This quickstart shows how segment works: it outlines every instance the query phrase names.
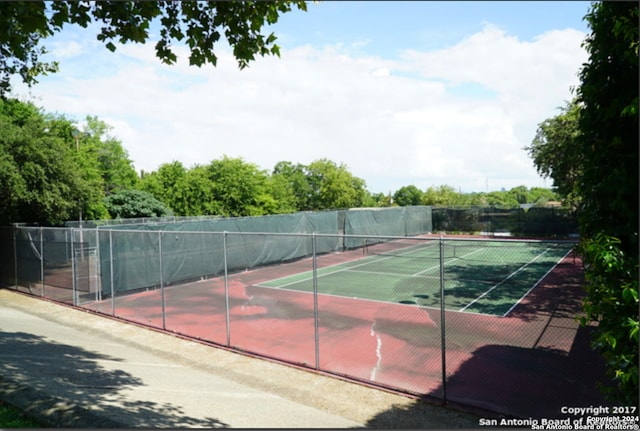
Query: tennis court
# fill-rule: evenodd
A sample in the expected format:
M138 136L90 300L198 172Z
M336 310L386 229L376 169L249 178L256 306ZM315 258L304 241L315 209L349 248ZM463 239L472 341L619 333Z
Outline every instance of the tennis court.
M16 288L91 311L226 348L426 398L482 408L511 415L536 415L551 417L560 405L602 403L590 386L577 388L574 383L590 378L599 364L584 351L589 349L585 329L579 329L575 317L581 308L581 260L570 253L576 241L552 241L424 234L413 235L233 232L98 230L83 236L94 242L77 244L74 231L47 231L40 228L6 249ZM100 255L70 253L78 248ZM60 265L62 250L71 260Z
M361 258L317 269L306 271L260 283L255 286L306 292L317 292L322 294L393 303L412 304L424 307L440 307L441 288L445 291L445 309L450 310L502 316L506 316L556 264L571 251L573 244L538 242L477 241L471 242L449 240L445 243L435 240L400 240L375 242L370 239L363 245ZM443 275L444 286L440 285Z

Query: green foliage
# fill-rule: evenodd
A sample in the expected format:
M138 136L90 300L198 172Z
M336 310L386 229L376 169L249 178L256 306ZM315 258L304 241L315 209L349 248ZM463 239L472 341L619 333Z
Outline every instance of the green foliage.
M272 173L272 178L284 188L283 193L289 196L286 199L291 200L290 205L297 210L311 210L310 200L312 192L311 186L307 175L306 166L285 161L280 161L274 167Z
M400 206L414 206L422 204L422 198L423 194L417 187L412 185L402 187L395 192L393 196L393 199L396 204Z
M109 213L112 218L129 218L158 217L169 216L173 215L170 209L166 207L163 203L156 199L150 194L146 192L138 190L124 190L105 198L105 205Z
M212 161L206 168L208 177L212 184L212 199L220 204L220 209L218 213L227 216L254 216L267 214L262 205L269 200L268 195L267 173L253 164L246 162L240 158L232 158L225 156L221 159Z
M365 200L366 194L365 181L354 176L350 173L345 165L337 165L336 163L326 159L320 159L312 162L306 167L307 181L310 186L309 209L314 210L320 210L361 207Z
M57 71L57 63L44 63L39 59L47 50L40 46L40 42L55 33L63 30L65 25L76 24L86 28L92 22L98 23L100 28L97 38L111 51L116 51L116 43L146 43L149 38L149 29L152 22L158 22L160 27L160 39L155 43L156 55L164 64L175 64L177 57L172 47L175 42L185 43L190 50L189 64L199 66L217 63L216 45L223 35L231 48L240 68L244 68L259 55L279 55L279 47L275 43L276 37L273 33L263 34L263 27L276 23L280 15L291 11L295 7L306 12L306 1L290 1L251 2L247 1L213 2L190 2L76 1L58 1L54 2L30 1L0 2L0 97L10 92L10 77L17 74L29 85L36 83L36 76Z
M540 174L553 179L554 186L565 202L578 209L580 222L581 248L585 265L586 291L584 324L593 319L599 323L593 346L600 350L606 360L608 372L617 384L617 388L608 392L613 398L631 405L638 405L638 159L638 2L594 2L586 18L592 31L583 43L590 57L580 72L580 83L576 99L566 105L559 115L540 123L532 145L527 148Z
M368 195L365 202L365 207L388 207L393 206L393 198L390 194L378 193L374 193Z
M272 174L268 179L267 190L271 190L268 196L263 202L263 206L267 214L273 214L292 213L298 211L297 200L293 190L293 184L283 175Z
M579 133L574 151L581 162L582 171L577 182L577 189L581 200L580 211L580 223L587 284L585 306L589 316L599 322L595 344L607 360L608 371L618 385L612 396L630 405L638 405L638 232L638 141L638 64L638 2L596 2L586 17L592 31L584 43L590 58L580 72L581 85L578 89L578 101L582 107L579 119Z
M3 204L0 208L0 224L7 224L15 222L40 223L46 225L60 224L69 219L80 211L80 204L90 193L90 184L82 177L78 164L78 158L69 146L70 138L68 132L71 128L70 122L64 118L46 117L34 105L14 100L0 100L0 200Z
M463 193L456 191L454 187L447 185L442 185L438 187L430 187L422 194L422 204L435 206L454 207L489 206L494 207L515 208L522 204L544 205L549 201L555 200L556 196L554 192L548 189L536 187L529 189L525 186L518 186L506 191L494 191L486 193Z
M62 116L44 113L32 104L12 99L0 99L0 196L5 204L0 210L0 224L20 222L58 225L72 219L107 219L108 214L103 201L105 196L115 191L135 187L137 176L125 151L118 140L108 135L109 126L94 117L88 117L84 132L79 131L70 120Z
M584 310L586 315L582 320L582 324L588 324L591 319L599 322L597 333L593 342L594 347L602 351L610 375L617 383L617 388L602 387L613 398L628 405L638 405L638 331L639 327L638 314L638 265L637 256L628 256L621 250L621 240L599 232L592 238L582 243L581 253L586 263L586 284L587 296L584 302Z
M15 428L28 428L32 429L43 428L44 424L28 416L19 409L7 404L0 400L0 429Z
M129 157L127 152L120 141L110 135L111 127L93 115L86 118L86 125L84 129L84 136L89 138L85 141L91 141L91 147L94 152L94 157L97 162L97 168L100 174L105 196L121 190L133 189L137 185L138 178L137 174Z
M186 215L191 215L188 195L191 189L187 186L187 169L183 166L181 162L176 161L161 165L158 170L144 177L141 182L141 190L147 191L167 206L172 209L173 213L179 216Z
M549 189L538 187L532 187L529 191L527 202L538 206L542 206L546 204L551 201L554 201L558 198L555 192Z
M581 174L583 162L580 153L576 153L577 140L580 134L579 123L581 107L575 99L563 107L560 114L539 124L535 137L530 146L524 148L532 159L539 174L546 178L552 178L555 191L562 196L566 206L573 207L577 206L577 181Z
M510 193L499 191L494 191L488 193L484 195L482 200L487 205L493 207L504 207L509 208L516 207L520 204L517 198L517 193Z

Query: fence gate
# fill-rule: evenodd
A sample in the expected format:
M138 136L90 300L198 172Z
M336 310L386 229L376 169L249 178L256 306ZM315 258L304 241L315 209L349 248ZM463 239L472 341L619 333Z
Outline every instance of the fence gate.
M99 261L96 247L88 247L85 245L74 250L73 273L74 305L80 305L101 300L101 294L99 270Z

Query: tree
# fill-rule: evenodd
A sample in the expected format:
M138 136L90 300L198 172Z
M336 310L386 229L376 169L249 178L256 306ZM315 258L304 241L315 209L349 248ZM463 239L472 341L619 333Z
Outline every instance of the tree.
M45 114L33 104L12 99L0 100L0 200L3 204L0 208L0 223L5 224L16 222L38 223L46 225L58 225L70 219L76 219L82 214L86 218L107 215L101 202L103 197L100 177L96 170L89 169L93 164L84 147L76 144L72 134L74 127L70 121L63 117Z
M393 195L393 199L396 204L400 206L411 206L420 205L422 201L423 194L417 187L413 185L404 186L397 190Z
M162 202L176 214L181 216L188 215L187 202L188 198L186 196L188 191L186 179L187 170L180 161L174 161L173 162L162 164L157 171L145 176L141 183L141 190L149 192L157 199Z
M207 167L202 165L195 165L186 172L184 198L184 207L178 215L189 216L197 216L218 214L222 213L221 204L213 199L214 195L214 185L209 177Z
M507 192L507 195L514 200L516 204L523 204L528 203L529 195L529 191L527 187L523 185L514 187Z
M260 169L254 164L246 162L241 158L232 158L225 156L221 159L212 161L206 168L208 177L212 184L212 197L220 206L220 214L227 216L254 216L267 214L263 205L269 200L268 181L268 176L266 172Z
M483 198L487 205L493 207L498 207L507 208L518 207L519 203L515 195L507 192L501 191L491 191L493 192L486 193Z
M265 210L267 214L275 214L292 213L298 211L298 201L293 190L293 184L283 175L272 174L268 179L268 183L267 187L270 191L271 199L267 202L265 202Z
M293 163L286 161L279 161L274 167L272 171L272 177L276 183L281 184L284 188L288 189L293 201L292 205L297 211L311 210L310 201L312 190L308 180L307 171L307 167L299 163L294 165Z
M327 159L318 159L307 166L307 174L308 182L310 186L309 209L314 210L322 210L361 207L365 201L366 195L365 181L352 175L344 164L339 165Z
M385 194L381 192L369 194L365 200L364 207L389 207L393 206L393 198L391 194Z
M123 147L121 142L109 134L113 128L94 116L87 116L83 134L91 140L96 153L95 156L98 163L98 168L103 182L104 194L107 196L118 191L132 189L136 186L138 179L133 163L129 158L127 151Z
M215 46L223 35L231 48L240 68L244 68L258 55L280 55L275 34L263 34L263 26L276 23L280 15L290 11L295 7L306 12L305 0L289 1L226 1L190 2L156 1L145 2L135 1L54 1L28 1L0 2L0 97L10 92L10 77L18 74L27 85L37 84L37 76L57 71L58 63L43 63L40 59L47 51L40 45L41 41L64 29L65 25L76 24L86 28L92 21L101 24L101 29L97 37L111 52L116 50L116 43L146 43L149 39L149 28L152 23L158 22L160 26L160 38L155 43L156 56L165 64L175 64L177 57L172 47L175 42L183 42L190 48L189 65L201 66L208 63L216 66Z
M162 203L156 199L149 193L138 190L124 190L105 198L105 205L109 213L112 218L134 218L171 216L173 212Z
M593 4L586 18L592 31L584 43L590 58L580 71L580 84L577 93L580 106L579 131L574 151L580 163L580 171L576 187L581 202L579 220L586 281L585 322L591 319L599 321L593 344L604 356L609 374L617 384L613 397L627 405L638 405L639 322L638 317L638 224L638 159L639 126L638 119L638 63L638 2L598 2Z
M453 206L460 205L460 194L456 191L454 187L447 185L442 185L436 188L430 186L425 192L423 196L423 205L444 206Z
M555 192L551 190L546 188L536 187L532 187L529 191L527 203L541 206L545 204L550 201L554 201L558 199Z
M539 124L534 138L530 146L524 148L532 159L538 171L543 177L552 179L554 190L562 196L565 205L573 207L577 205L577 182L582 170L581 154L576 151L577 141L580 133L579 122L581 108L576 98L572 102L567 102L565 107L560 108L561 114L546 120Z

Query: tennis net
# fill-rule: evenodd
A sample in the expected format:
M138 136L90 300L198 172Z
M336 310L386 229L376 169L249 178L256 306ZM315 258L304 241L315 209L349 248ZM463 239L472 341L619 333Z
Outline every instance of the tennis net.
M571 242L554 242L523 240L491 240L487 239L477 240L435 239L423 240L413 239L368 239L364 241L363 254L413 259L450 259L498 263L520 261L527 262L540 255L562 256L570 252L575 243Z

